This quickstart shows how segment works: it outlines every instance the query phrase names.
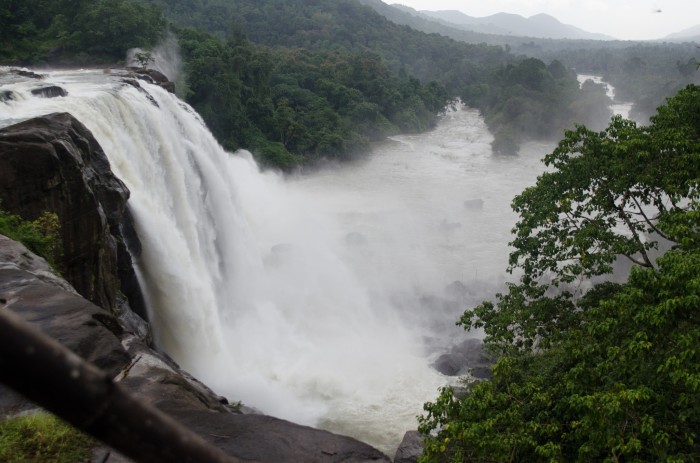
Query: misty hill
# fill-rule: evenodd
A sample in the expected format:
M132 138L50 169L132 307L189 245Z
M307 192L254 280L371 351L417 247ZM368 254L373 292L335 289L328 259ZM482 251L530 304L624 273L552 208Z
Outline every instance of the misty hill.
M439 34L462 42L506 46L516 55L521 54L534 57L540 57L535 54L538 50L551 51L556 50L602 48L619 48L629 46L630 42L617 40L604 36L607 40L601 40L600 34L591 34L596 38L560 39L529 36L509 35L505 33L500 34L493 31L486 33L470 29L466 26L448 22L425 14L407 6L396 4L389 5L380 0L357 0L363 4L369 6L389 20L397 24L404 25L429 34ZM458 13L467 19L471 17ZM476 21L484 18L471 18Z
M442 11L420 11L419 13L425 16L436 19L444 23L480 33L502 35L559 39L581 39L604 40L614 40L614 38L603 34L591 33L571 25L564 24L548 14L539 14L526 18L517 14L501 13L481 18L469 16L459 11L451 10Z
M700 42L700 24L695 26L685 29L676 33L670 34L664 38L665 40L676 41L696 41Z

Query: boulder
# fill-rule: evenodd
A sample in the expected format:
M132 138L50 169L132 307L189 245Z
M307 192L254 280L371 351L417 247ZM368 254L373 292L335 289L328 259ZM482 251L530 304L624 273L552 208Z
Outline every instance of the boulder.
M58 113L35 118L0 130L0 201L2 208L27 220L34 220L46 211L56 213L60 219L63 255L58 262L60 272L80 294L98 306L115 311L118 291L125 293L131 307L142 317L146 317L145 305L132 263L132 256L137 257L140 253L140 243L134 230L132 218L126 204L130 193L123 183L112 174L108 160L98 143L84 125L67 113Z
M491 377L491 367L494 362L493 357L485 351L484 345L482 341L478 339L467 339L462 342L454 346L447 352L443 354L433 363L433 367L439 372L448 376L459 376L468 374L477 379L487 379Z
M396 452L393 463L417 463L418 457L422 454L424 449L423 444L423 439L421 435L418 431L407 431L405 434L403 439Z
M149 69L137 68L133 67L129 69L134 75L137 78L159 86L163 88L171 93L175 93L175 83L170 81L167 77L159 71L153 69Z
M67 91L61 87L53 85L31 90L31 93L36 96L47 98L64 97L68 95Z

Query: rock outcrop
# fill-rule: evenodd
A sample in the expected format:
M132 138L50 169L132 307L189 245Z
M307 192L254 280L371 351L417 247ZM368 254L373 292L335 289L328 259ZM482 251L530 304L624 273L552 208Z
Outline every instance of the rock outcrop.
M171 81L163 74L159 71L153 69L149 69L137 68L133 67L129 69L134 75L137 78L159 86L171 93L175 93L175 83Z
M32 221L46 211L56 213L60 221L64 256L58 262L60 272L80 294L97 305L112 311L117 310L120 290L126 296L132 309L145 318L145 308L130 256L139 256L140 244L133 227L131 216L126 204L129 192L122 182L112 174L107 157L91 133L84 125L67 113L60 113L35 118L0 130L0 202L3 209Z
M455 376L470 375L474 378L479 379L487 379L491 377L491 368L495 361L492 355L486 352L484 346L483 341L479 339L467 339L462 342L454 346L447 352L443 354L433 363L433 367L441 373L447 376Z
M417 431L407 431L405 434L403 439L396 452L394 459L394 463L417 463L418 457L422 454L424 449L422 435Z
M170 359L148 347L138 336L124 329L113 315L77 295L66 282L55 276L47 277L48 265L21 245L0 235L0 310L10 310L89 361L105 370L143 402L149 403L171 416L228 454L247 461L272 462L389 462L388 458L377 450L354 439L299 425L275 418L257 414L245 414L237 407L229 405L211 390L183 371ZM0 416L28 408L19 396L9 394L0 387ZM116 453L115 459L108 457L104 462L127 461ZM102 448L98 453L103 458L112 452ZM15 404L7 398L13 396Z

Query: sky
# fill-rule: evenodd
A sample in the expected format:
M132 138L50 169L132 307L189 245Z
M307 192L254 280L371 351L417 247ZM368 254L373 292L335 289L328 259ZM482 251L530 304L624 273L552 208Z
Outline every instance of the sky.
M602 33L623 40L638 40L659 39L671 34L700 24L700 0L383 0L387 4L399 3L418 10L458 10L470 16L481 17L501 12L517 14L527 17L541 13L546 13L556 18L563 23L572 25L590 32Z

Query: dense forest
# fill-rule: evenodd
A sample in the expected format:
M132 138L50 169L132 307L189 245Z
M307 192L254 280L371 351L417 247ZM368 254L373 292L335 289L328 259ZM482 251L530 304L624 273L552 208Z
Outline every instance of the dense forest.
M152 48L168 27L178 36L185 60L186 86L182 94L200 113L226 149L249 148L262 163L287 169L300 164L328 158L347 159L367 150L368 143L394 133L423 131L433 126L440 111L455 97L481 110L495 137L494 148L497 153L514 154L522 141L532 138L558 139L574 122L591 123L600 113L607 117L603 87L579 88L574 74L555 61L546 62L514 56L499 46L463 43L435 34L427 34L394 24L355 0L332 1L268 0L199 1L167 0L76 1L15 0L6 2L0 15L9 27L1 29L7 46L0 56L0 62L20 64L118 63L130 47Z

